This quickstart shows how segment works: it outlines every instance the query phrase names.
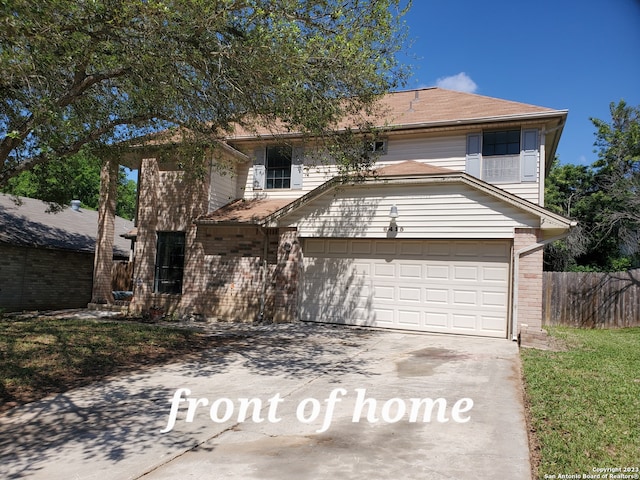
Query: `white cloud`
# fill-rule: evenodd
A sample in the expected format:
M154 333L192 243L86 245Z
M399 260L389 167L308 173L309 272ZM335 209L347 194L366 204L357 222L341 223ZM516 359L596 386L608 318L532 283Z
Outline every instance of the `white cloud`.
M477 90L478 86L465 72L461 72L456 75L445 77L438 78L436 81L436 85L442 88L464 92L473 93Z

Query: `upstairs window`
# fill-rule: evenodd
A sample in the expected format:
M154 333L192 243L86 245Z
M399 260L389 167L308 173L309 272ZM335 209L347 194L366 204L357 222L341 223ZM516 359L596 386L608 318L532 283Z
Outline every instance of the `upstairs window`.
M255 148L255 155L253 169L253 190L276 189L302 189L304 166L304 148L300 145L274 145L265 147L264 146Z
M520 138L521 134L519 129L514 130L496 131L483 132L482 151L482 155L485 156L510 155L520 155Z
M182 294L182 286L184 265L185 247L185 232L157 232L157 249L155 269L154 293L178 294Z
M378 154L383 155L387 153L387 140L374 140L376 141L365 142L365 153L374 153Z
M292 161L291 148L282 146L267 147L266 156L266 189L277 189L290 188L291 180L291 169Z
M508 130L491 130L480 133L474 133L467 135L466 173L491 183L509 183L532 182L538 182L539 143L539 130L534 128L523 130L518 129Z

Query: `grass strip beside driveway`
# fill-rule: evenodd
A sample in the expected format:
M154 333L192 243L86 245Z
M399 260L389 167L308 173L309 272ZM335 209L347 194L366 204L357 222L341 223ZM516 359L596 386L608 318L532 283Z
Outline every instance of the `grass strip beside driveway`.
M205 348L208 343L206 335L186 329L170 328L133 322L98 321L77 319L45 318L40 317L21 319L0 318L0 413L16 405L33 401L54 393L58 393L96 381L110 375L139 368L144 366L168 361L173 358Z
M529 412L539 460L537 467L538 478L563 478L559 475L578 475L582 478L610 478L608 472L606 477L583 477L583 475L597 475L598 469L610 468L640 476L640 373L640 328L613 330L588 330L558 328L550 330L550 334L564 341L568 351L545 351L529 349L522 350L525 385L529 406Z

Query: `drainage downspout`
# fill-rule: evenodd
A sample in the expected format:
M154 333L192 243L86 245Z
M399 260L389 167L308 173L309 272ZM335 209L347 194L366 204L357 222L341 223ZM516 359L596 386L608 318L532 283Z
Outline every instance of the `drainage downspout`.
M555 241L560 240L569 235L569 231L564 233L538 242L523 248L514 252L514 274L513 289L514 293L513 297L512 318L512 340L517 342L518 309L519 303L518 296L519 298L519 271L520 259L522 255L544 248L546 245ZM571 226L576 226L573 221Z

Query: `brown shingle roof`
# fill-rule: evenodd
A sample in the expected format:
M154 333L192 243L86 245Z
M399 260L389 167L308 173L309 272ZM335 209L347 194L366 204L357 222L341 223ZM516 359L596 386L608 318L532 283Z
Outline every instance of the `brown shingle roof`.
M473 94L443 89L434 87L425 89L391 93L383 98L382 103L388 110L387 116L391 125L413 125L417 124L477 120L487 118L521 115L538 114L555 112L556 110L548 108Z
M380 100L381 111L372 122L380 127L387 127L392 126L397 128L423 125L458 122L463 123L503 117L536 115L537 114L565 114L566 112L544 107L468 93L449 90L436 87L389 93ZM268 136L274 133L272 124L271 128L258 128L256 132L239 128L228 139L252 137L258 135ZM341 126L350 126L352 122L346 120Z
M292 201L291 199L259 199L246 200L242 199L236 200L214 211L199 218L198 222L207 223L235 223L258 224L268 216L272 214Z

